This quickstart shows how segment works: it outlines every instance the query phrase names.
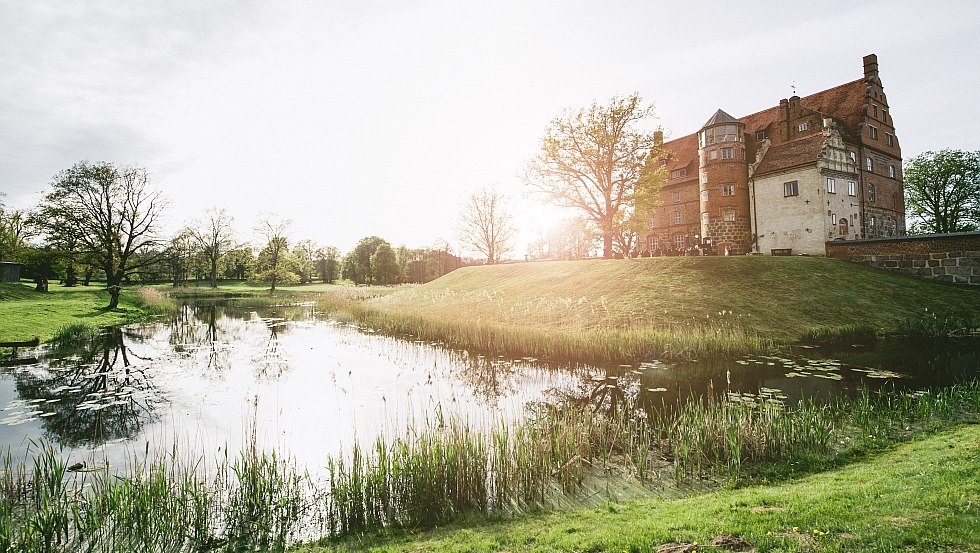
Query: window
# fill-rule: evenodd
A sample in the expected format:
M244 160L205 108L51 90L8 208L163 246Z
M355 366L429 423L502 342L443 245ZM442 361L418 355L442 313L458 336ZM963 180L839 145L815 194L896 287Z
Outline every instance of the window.
M709 128L699 133L699 147L702 148L707 145L717 143L742 141L742 130L740 126L736 125L720 125L720 126Z
M717 149L711 149L709 152L709 158L713 160L718 158L718 154Z
M683 221L682 212L678 210L673 212L673 220L674 224L682 224Z
M827 178L826 182L827 186L827 192L830 193L836 193L836 182L834 178Z
M725 209L723 213L723 220L727 222L735 222L735 209Z
M709 194L708 190L702 190L700 194L700 198L702 203L707 203L709 198Z
M784 182L784 197L794 196L798 196L798 181L794 181Z
M734 149L730 147L726 147L728 148L721 148L721 158L724 159L733 159L734 157Z
M856 159L857 155L856 152L850 150L849 155L852 163L856 163Z
M681 250L685 249L685 235L677 235L674 237L675 247L676 249Z
M883 121L887 121L887 109L883 108L882 109L882 119Z
M735 192L735 184L723 184L721 187L722 196L734 196Z
M875 185L873 184L869 184L868 187L868 194L869 202L873 204L876 200L876 194Z
M873 115L874 117L878 117L878 106L874 104L872 104L873 111Z
M679 203L681 200L681 192L679 191L673 191L671 195L672 202L675 203Z
M658 246L658 241L656 237L649 237L648 240L648 251L653 251L657 250Z
M885 140L887 145L889 146L893 146L894 144L894 137L891 133L886 133L885 136Z
M838 221L837 219L837 215L836 214L832 214L831 217L831 223L834 225L836 225Z
M767 133L764 131L758 131L755 136L756 140L760 142L767 139Z
M708 226L710 222L710 218L709 213L702 213L701 216L701 223L703 227L707 227Z
M808 125L807 122L803 122L798 125L798 131L801 132L805 131L808 129Z
M706 172L701 172L700 175L700 180L701 184L706 184L708 181L708 177Z
M675 170L671 172L671 179L676 179L684 177L688 174L686 168L681 169Z
M888 176L892 178L896 178L896 169L894 165L889 165L888 172Z
M856 196L856 182L854 181L848 181L848 195L851 196Z
M869 135L871 139L877 140L878 138L878 131L877 127L873 126L869 126Z
M870 229L874 229L876 225L876 217L874 216L870 216L869 221L869 227Z
M866 160L866 170L869 171L873 171L874 167L873 165L873 161L871 157L867 157Z

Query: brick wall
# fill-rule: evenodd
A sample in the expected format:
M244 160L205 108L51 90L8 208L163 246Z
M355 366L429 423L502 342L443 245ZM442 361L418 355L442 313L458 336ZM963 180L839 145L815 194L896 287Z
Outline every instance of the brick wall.
M910 275L950 282L963 283L980 286L980 232L970 232L885 239L873 239L826 242L826 256L869 265L876 268L895 271Z

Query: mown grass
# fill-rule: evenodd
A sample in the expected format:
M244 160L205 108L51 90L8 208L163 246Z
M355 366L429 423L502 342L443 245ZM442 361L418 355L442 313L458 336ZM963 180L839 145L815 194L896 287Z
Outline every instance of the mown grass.
M27 463L5 458L0 469L0 551L64 551L283 550L298 538L325 537L323 544L354 550L391 538L409 539L393 529L431 528L459 520L503 518L551 506L562 497L609 497L609 475L633 481L638 489L699 490L698 484L715 475L734 484L741 477L757 478L760 468L777 463L800 473L842 464L926 432L979 420L980 384L974 383L938 391L884 396L870 394L820 407L805 402L792 408L731 401L686 404L670 415L649 417L625 410L611 416L575 409L544 410L530 420L480 431L463 421L438 417L399 436L379 439L370 450L355 449L351 455L328 459L329 479L324 482L299 471L288 458L251 448L232 458L187 460L176 445L170 453L148 460L135 460L124 473L101 467L71 473L66 460L47 444L36 444ZM942 525L979 516L970 500L979 458L973 449L972 465L957 465L958 472L943 481L948 489L958 485L962 510L942 520ZM819 521L806 515L789 522L847 540L849 513L829 511ZM686 518L686 525L651 539L666 541L713 532L718 522ZM799 532L768 519L763 529L775 533L759 543L791 545ZM635 528L607 530L603 539L623 540L637 548ZM757 526L736 532L761 539ZM833 496L817 508L836 509ZM708 505L726 494L714 494L701 501ZM610 513L634 507L609 504ZM409 548L428 551L430 543L413 544ZM946 528L930 520L924 529ZM669 509L673 503L646 503ZM915 478L941 478L933 472ZM490 522L480 533L498 527Z
M138 287L124 288L121 294L119 308L108 311L109 293L102 287L66 287L52 285L47 293L35 292L32 287L20 284L0 284L0 341L22 341L37 337L44 341L50 340L65 328L72 327L76 329L83 327L92 329L108 326L116 326L145 319L154 315L168 312L173 305L169 299L150 288Z

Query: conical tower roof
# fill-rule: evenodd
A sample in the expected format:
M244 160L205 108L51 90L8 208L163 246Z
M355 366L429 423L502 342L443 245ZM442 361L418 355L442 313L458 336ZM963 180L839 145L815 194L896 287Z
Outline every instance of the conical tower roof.
M715 113L701 128L702 129L712 126L730 123L740 123L740 121L719 108Z

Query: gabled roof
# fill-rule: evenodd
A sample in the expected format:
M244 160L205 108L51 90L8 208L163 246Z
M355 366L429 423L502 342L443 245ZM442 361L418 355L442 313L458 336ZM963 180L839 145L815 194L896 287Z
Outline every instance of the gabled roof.
M754 175L766 174L816 162L822 151L823 145L826 138L823 133L817 133L779 144L771 146L766 153L763 159L755 170Z
M739 121L727 113L720 109L718 109L715 113L701 128L702 129L712 126L721 124L732 123L738 123Z
M663 148L672 153L672 157L666 162L667 170L672 171L677 169L689 167L692 162L697 160L698 152L698 142L696 134L691 134L686 136L664 143ZM696 171L688 176L696 177Z

